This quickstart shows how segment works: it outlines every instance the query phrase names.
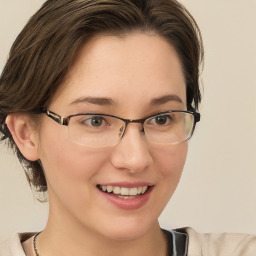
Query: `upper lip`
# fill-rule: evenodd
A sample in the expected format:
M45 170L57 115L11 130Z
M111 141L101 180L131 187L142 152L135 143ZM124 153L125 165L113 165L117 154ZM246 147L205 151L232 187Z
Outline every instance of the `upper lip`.
M138 187L149 186L153 186L153 183L147 182L113 182L109 183L103 183L97 184L101 186L105 186L122 187L131 188Z

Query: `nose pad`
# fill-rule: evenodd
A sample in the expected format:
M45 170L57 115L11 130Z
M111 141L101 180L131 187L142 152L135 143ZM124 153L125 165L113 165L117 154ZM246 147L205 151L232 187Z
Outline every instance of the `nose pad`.
M126 127L123 127L120 129L121 135L121 139L118 144L113 151L111 157L111 162L115 168L129 171L131 173L135 173L140 172L144 170L151 165L153 161L149 151L143 135L139 129L138 131L138 127L132 125L123 129L121 129Z
M123 127L122 126L119 130L119 135L120 139L122 139L124 135L126 130L129 123L126 122ZM141 127L140 132L144 134L145 134L143 125L141 125Z
M124 124L124 126L119 129L119 138L122 139L124 135L126 127L126 124Z

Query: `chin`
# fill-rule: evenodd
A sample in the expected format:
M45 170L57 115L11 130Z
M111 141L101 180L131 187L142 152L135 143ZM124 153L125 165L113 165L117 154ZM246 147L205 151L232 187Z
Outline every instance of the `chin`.
M142 229L137 227L136 229L130 229L128 230L120 228L118 229L113 228L110 232L104 234L106 238L107 238L114 241L131 241L136 240L144 236L147 232L147 230L142 230Z
M119 220L113 219L112 223L106 227L101 230L101 231L105 237L112 240L119 241L130 241L138 239L143 237L157 227L159 227L158 222L158 221L154 219L153 221L148 220L144 218L140 219L135 219L131 217L127 216L126 216L125 220Z

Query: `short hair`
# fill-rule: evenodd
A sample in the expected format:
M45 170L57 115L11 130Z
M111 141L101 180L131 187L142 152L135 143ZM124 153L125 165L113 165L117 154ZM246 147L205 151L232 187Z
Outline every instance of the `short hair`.
M144 32L153 32L168 41L175 49L181 62L186 83L187 110L197 110L201 99L199 82L200 68L203 58L203 46L200 31L194 19L184 6L174 0L48 0L42 6L30 19L15 41L10 51L9 57L0 78L0 123L1 141L6 140L9 146L13 149L24 169L31 187L40 192L47 192L47 185L41 161L28 161L21 153L14 141L10 132L5 123L7 115L13 113L22 113L33 114L35 110L48 106L51 102L56 91L64 80L65 76L72 65L80 48L89 40L96 35L112 35L121 36L135 31Z

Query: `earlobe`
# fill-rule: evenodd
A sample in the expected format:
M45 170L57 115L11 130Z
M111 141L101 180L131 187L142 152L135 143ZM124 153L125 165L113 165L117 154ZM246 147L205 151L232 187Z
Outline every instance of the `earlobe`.
M35 161L39 159L38 148L38 144L36 140L35 131L32 127L31 122L28 116L20 114L11 114L7 116L6 123L18 148L25 158L31 161Z

